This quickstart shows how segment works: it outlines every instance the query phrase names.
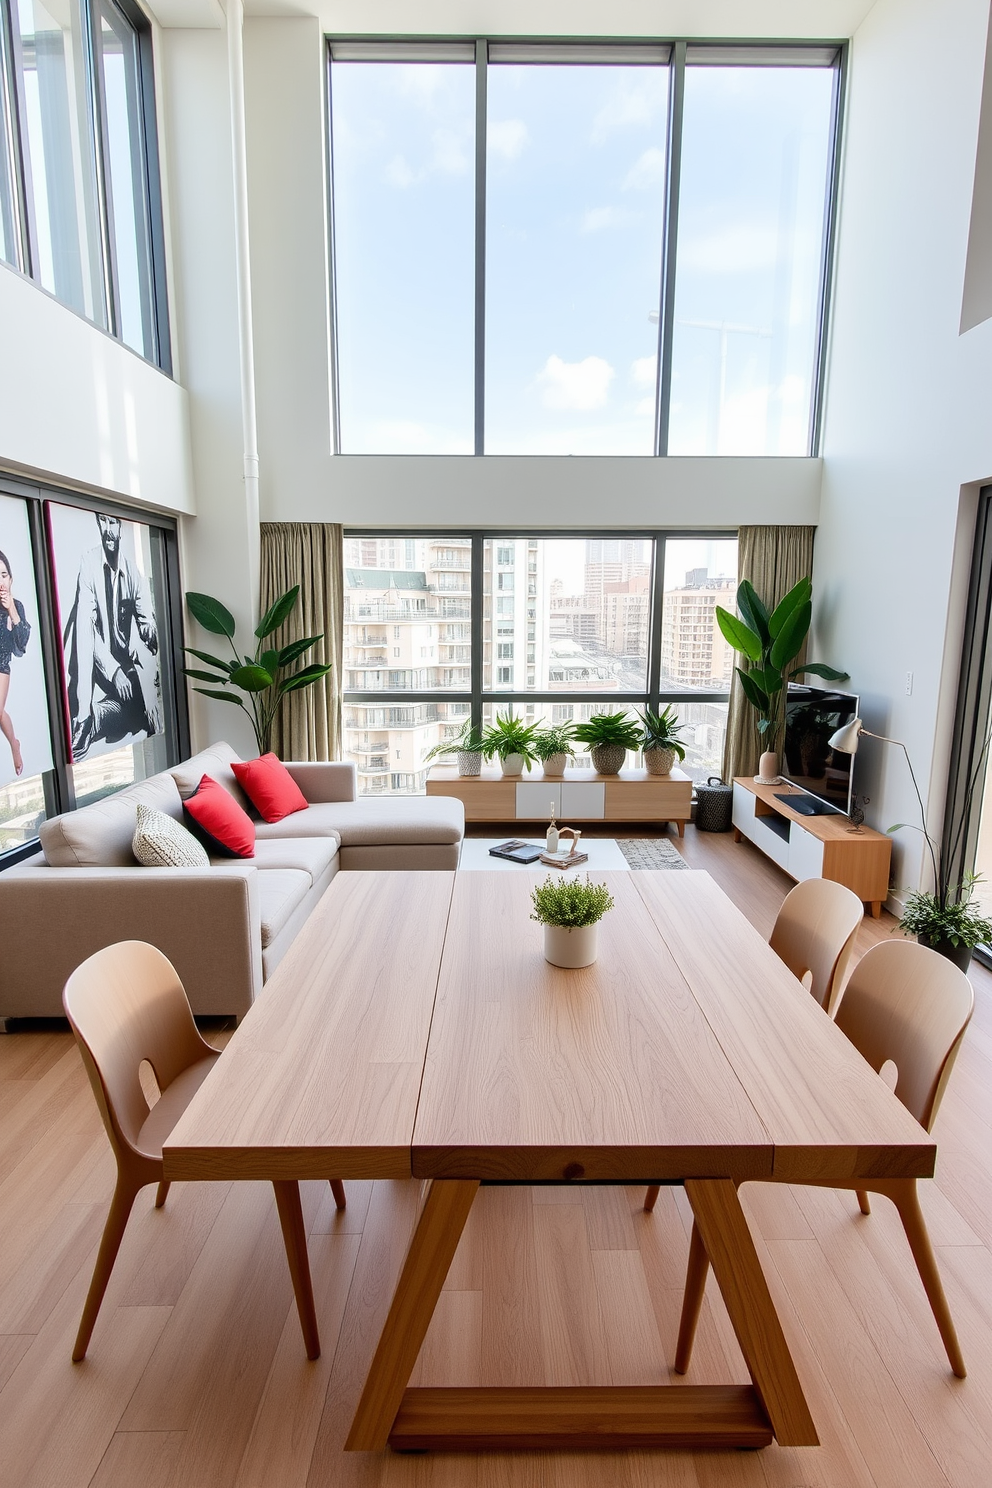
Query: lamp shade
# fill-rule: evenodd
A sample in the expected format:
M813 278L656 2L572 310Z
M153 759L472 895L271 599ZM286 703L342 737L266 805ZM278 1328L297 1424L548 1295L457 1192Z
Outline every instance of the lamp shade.
M844 753L854 755L858 751L859 741L863 728L861 717L855 717L852 721L838 729L830 738L828 742L830 747Z

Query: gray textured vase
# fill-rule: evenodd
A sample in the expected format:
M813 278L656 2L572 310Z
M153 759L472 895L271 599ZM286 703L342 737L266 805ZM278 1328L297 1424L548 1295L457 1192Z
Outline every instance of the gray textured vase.
M626 749L621 745L595 745L590 751L594 767L597 773L604 775L617 775L623 767L626 757Z
M669 775L676 762L677 756L675 750L668 748L656 747L643 750L643 756L644 764L649 774L659 776L665 776Z
M483 757L480 751L457 751L457 765L459 777L478 777L481 773Z

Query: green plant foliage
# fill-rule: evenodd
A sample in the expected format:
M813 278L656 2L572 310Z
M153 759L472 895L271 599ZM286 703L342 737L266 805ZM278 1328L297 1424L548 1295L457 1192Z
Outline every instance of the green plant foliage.
M463 752L484 753L483 730L472 725L471 720L466 720L456 735L437 744L423 756L424 763L436 758L448 756Z
M589 750L602 746L614 746L636 751L641 748L642 733L638 721L623 712L595 714L574 726L574 739L586 745Z
M574 757L574 726L570 721L555 725L550 725L538 728L533 744L534 757L539 761L543 762L558 754L564 754L569 757Z
M745 696L758 715L757 728L767 749L777 749L784 722L786 682L803 675L812 675L828 681L844 681L848 675L822 663L810 663L787 670L800 652L807 636L812 617L811 580L804 576L770 613L748 580L742 580L737 592L739 618L720 606L716 607L717 623L727 643L751 663L748 668L735 668Z
M992 920L981 915L973 903L974 888L981 878L969 876L960 884L948 889L943 903L934 893L913 890L907 897L900 927L909 934L924 937L932 941L944 940L956 948L962 946L973 947L980 944L992 944Z
M655 714L646 708L640 716L642 729L641 749L645 750L656 749L673 750L679 759L685 761L686 751L679 738L682 728L678 723L678 716L671 704L659 714Z
M528 772L537 756L534 751L535 739L538 731L536 724L529 725L514 717L511 710L508 714L497 713L492 723L484 730L482 738L482 752L487 760L495 757L502 761L512 754L521 754Z
M532 890L533 912L529 918L546 925L577 928L597 923L615 904L605 884L593 884L587 875L585 880L550 876Z
M194 691L212 699L240 707L250 718L260 754L269 751L272 726L280 700L285 694L311 686L330 672L330 665L312 663L286 676L279 676L282 671L304 655L323 636L319 635L288 643L280 649L263 648L262 642L289 618L299 599L298 584L278 598L262 618L255 630L258 643L254 656L240 656L234 643L236 625L232 615L221 602L205 594L188 592L185 597L190 614L208 633L226 636L235 655L231 662L191 647L184 647L185 652L211 667L212 671L184 667L185 675L197 681L211 683L210 687L195 687Z

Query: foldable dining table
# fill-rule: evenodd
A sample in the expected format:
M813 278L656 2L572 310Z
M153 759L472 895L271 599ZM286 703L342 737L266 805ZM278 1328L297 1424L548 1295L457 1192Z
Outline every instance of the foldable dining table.
M604 874L616 904L601 923L598 961L581 971L555 968L542 958L542 928L530 919L532 874L339 873L164 1147L166 1179L281 1180L297 1201L282 1205L283 1230L308 1354L319 1350L303 1219L293 1179L425 1179L417 1222L346 1443L348 1451L552 1448L817 1445L816 1430L737 1195L745 1180L800 1182L932 1175L935 1145L706 872ZM590 1184L682 1184L749 1371L752 1385L658 1383L619 1387L408 1388L408 1383L479 1185Z

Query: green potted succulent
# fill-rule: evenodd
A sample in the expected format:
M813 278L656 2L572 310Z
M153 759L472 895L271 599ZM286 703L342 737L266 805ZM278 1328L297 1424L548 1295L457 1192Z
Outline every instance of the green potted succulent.
M949 959L963 971L968 970L975 947L980 944L992 944L992 920L983 916L974 902L974 892L978 877L970 874L959 886L945 886L943 898L930 892L914 891L907 896L900 926L908 934L915 935L920 944L930 947Z
M538 726L514 717L512 711L506 714L497 713L492 723L482 733L482 749L486 759L499 759L504 776L519 776L525 767L529 772L535 757L534 744Z
M459 777L475 777L480 775L484 754L483 731L469 720L465 720L457 734L452 737L441 741L425 754L424 763L437 759L446 759L454 754L456 758Z
M616 775L623 767L628 750L639 751L642 740L641 729L635 719L622 712L593 714L589 719L574 726L574 738L588 747L596 772L602 775Z
M574 878L556 878L550 876L532 890L532 919L544 926L544 956L551 964L566 968L580 968L591 964L596 960L598 951L598 924L604 914L614 907L614 901L605 884Z
M570 721L559 724L539 727L533 742L533 752L535 759L542 763L544 776L557 777L562 776L570 758L574 758L574 726Z
M649 774L668 776L677 760L684 761L687 752L679 737L683 728L678 723L678 715L670 704L657 715L646 708L640 716L642 731L641 747L645 766Z

